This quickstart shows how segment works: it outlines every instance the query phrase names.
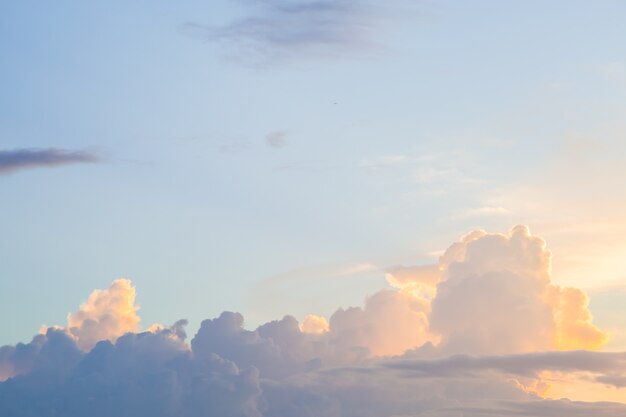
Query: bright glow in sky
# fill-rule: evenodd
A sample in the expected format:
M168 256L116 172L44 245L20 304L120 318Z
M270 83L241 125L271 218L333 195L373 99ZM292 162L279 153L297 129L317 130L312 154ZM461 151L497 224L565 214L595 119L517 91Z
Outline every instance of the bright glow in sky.
M461 396L452 399L478 415L497 397L504 416L523 394L626 402L624 357L546 357L548 350L590 349L589 355L626 351L626 42L626 3L619 1L449 1L297 0L125 1L44 3L27 0L0 5L0 341L0 379L37 373L35 362L17 360L10 345L31 340L43 323L48 332L27 345L38 351L49 342L75 346L64 358L91 358L98 340L116 341L123 333L152 329L145 339L159 359L185 355L191 362L213 352L239 369L227 377L252 383L233 416L305 415L284 398L313 395L312 416L345 416L349 400L327 393L327 366L345 366L335 383L347 388L357 371L365 375L361 389L384 390L380 416L408 413L398 398L410 387L418 389L453 368L467 373L423 394L425 411L445 392L494 392L493 397L466 404ZM537 410L524 403L522 413L544 415L593 415L595 409L540 401ZM265 351L271 337L289 359L285 368L271 371L276 358ZM216 347L209 338L229 329L238 335ZM184 341L181 324L168 326L183 317L194 342ZM447 363L451 354L471 355L476 361ZM454 407L442 399L438 415L455 415ZM403 355L400 363L378 362L380 355ZM223 311L240 312L246 320L241 329L238 316L222 316ZM418 374L404 388L399 373ZM96 288L105 288L68 316ZM198 409L167 405L193 416ZM542 363L524 374L521 363ZM290 320L254 328L289 314ZM476 252L449 255L465 245ZM505 322L488 324L494 311ZM516 381L505 394L500 381ZM503 304L478 308L495 297ZM507 301L526 313L506 311ZM605 415L625 415L618 407ZM213 327L200 323L217 316ZM270 387L263 378L283 381ZM236 345L234 357L223 353ZM181 382L189 375L177 368Z

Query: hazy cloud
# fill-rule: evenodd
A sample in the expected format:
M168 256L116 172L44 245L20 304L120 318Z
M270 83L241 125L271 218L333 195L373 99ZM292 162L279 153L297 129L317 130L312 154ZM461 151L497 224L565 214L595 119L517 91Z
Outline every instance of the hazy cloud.
M265 63L271 60L301 54L332 55L342 51L374 45L372 33L379 26L381 13L372 3L366 0L245 0L241 2L249 13L222 26L216 26L193 22L186 23L183 28L186 33L226 47L233 53L248 62L252 61Z
M275 149L279 149L284 147L287 143L287 137L288 135L286 131L275 131L270 133L266 137L266 144L271 147Z
M96 163L101 161L101 157L94 153L85 151L72 151L54 148L48 148L46 149L20 149L0 151L0 175L4 175L12 173L18 170L25 169L47 167L54 167L72 164L85 163Z

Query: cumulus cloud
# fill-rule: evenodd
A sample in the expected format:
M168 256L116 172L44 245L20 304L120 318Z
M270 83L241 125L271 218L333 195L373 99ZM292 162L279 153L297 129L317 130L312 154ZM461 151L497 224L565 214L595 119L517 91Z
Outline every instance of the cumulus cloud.
M387 271L387 280L395 288L424 304L428 312L426 329L432 334L441 338L440 343L431 337L429 341L435 344L442 354L462 353L497 354L557 349L598 349L608 340L608 335L593 324L586 294L578 288L563 288L551 282L551 256L543 239L532 235L526 226L517 226L507 234L488 233L480 230L469 233L453 244L443 253L438 264L392 268Z
M4 175L12 173L19 170L45 167L49 168L72 164L85 163L95 163L101 161L101 157L93 153L85 151L70 151L62 149L52 148L46 149L30 149L0 150L0 175Z
M596 396L577 394L593 400L622 398L626 383L626 353L566 349L598 348L607 336L593 325L585 294L577 289L556 287L550 280L550 255L542 239L532 235L526 227L518 226L505 235L477 231L464 236L441 256L439 264L388 268L387 279L391 287L370 296L361 307L339 309L329 318L308 315L301 324L291 315L264 324L253 330L245 329L243 315L231 311L203 322L191 341L187 341L184 319L171 326L154 325L140 333L134 289L129 280L117 280L107 289L94 291L76 313L69 314L67 327L50 327L27 343L0 347L0 397L0 415L14 416L173 417L281 417L304 416L326 417L471 416L626 416L626 404L545 399L551 392L577 395L575 391L558 391L560 384L590 387Z
M70 417L86 416L157 417L185 416L268 417L310 416L323 417L360 417L490 415L548 417L578 415L623 416L626 405L614 403L591 403L545 400L526 387L544 371L555 371L562 375L587 373L601 384L608 378L617 379L626 376L626 353L574 352L554 352L514 355L476 357L463 355L431 360L403 358L367 361L344 367L322 367L319 362L304 362L315 343L298 329L296 319L288 318L266 324L253 331L242 329L243 317L236 313L224 313L219 318L205 321L190 344L186 343L182 322L153 332L127 333L114 342L101 341L89 352L82 351L68 332L52 328L32 341L32 352L27 356L28 372L0 384L0 415L45 417L59 415Z
M3 381L13 376L30 372L36 357L39 353L43 344L46 340L44 335L36 335L30 343L19 343L13 347L9 345L0 347L0 381Z
M107 290L95 290L89 297L88 301L80 306L78 311L68 315L67 331L75 338L79 347L84 350L90 350L98 341L105 340L115 341L119 337L128 332L138 332L140 319L137 313L138 308L135 304L135 289L129 280L123 279L117 279Z
M257 417L262 415L257 408L257 399L261 393L256 369L241 370L234 364L209 351L191 351L170 329L154 333L129 333L121 337L114 344L109 341L101 341L88 353L81 352L69 334L49 329L31 372L0 384L0 415L20 417L36 415L41 417L54 416L76 417L83 416L103 417L118 416L122 417L195 416Z
M0 381L30 372L43 346L47 346L51 336L61 339L61 334L68 338L76 348L86 352L90 351L98 342L107 340L113 342L126 333L138 333L140 318L137 314L138 308L135 304L135 289L130 281L126 279L118 279L113 282L107 290L94 290L86 302L81 305L78 311L69 314L67 320L67 326L43 326L41 331L29 344L19 343L14 346L0 346ZM187 322L183 320L178 322L168 330L180 337L185 337L184 326ZM160 325L153 325L149 330L153 332L163 332L166 328Z
M247 0L242 1L248 14L221 26L209 25L193 22L186 23L183 28L185 32L210 42L217 43L226 47L233 53L238 53L248 61L255 60L266 62L270 60L287 58L300 54L330 55L342 51L374 45L372 33L379 26L381 13L375 12L373 3L366 0L310 0L306 1L284 0Z
M363 349L370 355L378 356L393 355L398 355L413 347L421 345L436 338L429 333L428 326L429 303L425 300L400 291L385 290L377 293L367 299L363 308L359 307L338 310L330 317L327 338L331 339L333 345L349 350Z
M437 294L432 303L432 312L430 318L431 331L442 336L442 349L451 353L457 352L487 354L525 352L549 349L596 349L607 341L608 335L593 325L591 314L587 307L587 299L583 292L577 289L559 287L551 282L550 269L551 255L542 239L532 235L526 226L517 226L507 234L490 234L480 231L469 234L453 245L442 255L439 266L442 271L442 280L437 287Z

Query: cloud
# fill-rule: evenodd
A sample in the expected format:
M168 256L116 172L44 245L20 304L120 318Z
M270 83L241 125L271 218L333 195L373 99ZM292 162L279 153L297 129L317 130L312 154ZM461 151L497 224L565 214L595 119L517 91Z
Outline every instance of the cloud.
M140 318L137 314L138 308L135 304L135 289L130 281L126 279L118 279L113 282L107 290L94 290L86 302L81 305L78 311L68 314L67 326L43 326L40 334L35 336L31 342L27 344L20 343L15 346L6 346L0 347L0 381L30 372L41 349L51 335L63 334L70 339L75 347L85 352L90 351L98 342L107 340L113 342L126 333L135 333L139 331ZM172 331L179 336L184 336L184 328L185 321L179 321L174 326ZM165 326L153 325L150 330L157 331L162 331Z
M84 350L90 350L98 341L105 340L115 341L119 337L128 332L138 332L140 319L137 313L138 308L135 304L135 289L129 280L123 279L117 279L107 290L95 290L90 296L87 302L81 305L78 311L68 315L67 330L76 340L79 347Z
M298 55L330 55L354 51L373 46L373 32L380 24L380 10L374 8L371 2L364 0L247 0L242 2L248 12L246 16L234 20L222 26L207 25L194 22L187 22L183 28L184 32L210 42L219 44L242 57L246 62L254 61L265 63Z
M31 371L35 359L39 353L45 340L45 335L36 335L30 343L19 343L15 346L8 345L0 347L0 381L3 381L13 376L23 374Z
M437 294L432 303L432 313L430 317L431 331L442 336L442 349L452 353L504 353L525 352L549 349L596 349L607 341L608 335L594 326L586 297L581 290L573 288L562 288L552 283L550 275L551 255L542 239L532 235L526 226L517 226L507 234L489 234L480 230L467 235L448 249L440 259L440 268L443 273L442 281L437 288Z
M588 373L601 385L608 378L622 378L626 373L626 353L576 352L546 352L519 355L485 356L460 355L433 360L402 358L355 362L349 367L324 367L317 361L305 361L316 344L299 330L295 319L289 318L265 324L254 331L242 329L243 317L236 313L224 313L219 318L205 321L190 344L186 343L182 322L153 332L127 333L114 342L102 341L87 353L79 349L74 338L66 332L52 328L32 340L28 372L0 384L0 415L47 417L57 415L68 417L90 416L151 417L182 416L270 417L305 416L328 417L359 417L491 415L549 417L577 415L623 416L626 405L606 402L597 403L545 400L527 388L546 370L560 373L563 379L569 374Z
M393 287L405 291L409 291L415 295L426 294L432 298L436 290L436 286L442 279L440 270L438 265L421 265L417 266L398 266L388 269L386 275L387 282Z
M7 175L19 170L45 167L49 168L72 164L85 163L96 163L102 161L101 157L96 154L85 151L72 151L54 148L48 148L46 149L20 149L0 151L0 175Z
M275 149L279 149L284 147L287 143L287 132L283 131L276 131L269 133L266 137L266 144L271 147Z
M563 288L551 282L551 255L542 239L531 234L526 226L517 226L506 234L489 233L480 230L471 232L449 247L440 258L438 265L400 266L387 269L386 279L395 291L384 290L370 297L363 310L359 308L340 310L330 319L330 334L337 334L337 342L351 338L350 344L364 348L374 355L402 354L406 350L428 342L441 354L469 353L474 354L495 354L518 353L548 350L599 349L608 339L608 334L594 326L586 294L578 288ZM334 327L342 330L334 333Z
M433 340L437 340L436 336L431 334L428 329L428 315L430 311L429 301L401 291L384 290L373 295L366 300L364 307L354 307L337 310L329 319L329 331L326 335L334 346L340 347L348 351L361 349L369 355L380 356L401 354L407 350Z
M135 303L135 290L129 280L117 280L107 289L94 291L76 313L69 314L67 327L50 327L27 343L0 347L0 410L0 415L21 416L164 417L178 416L265 417L313 416L317 417L500 416L554 417L595 415L616 417L626 415L626 404L545 399L544 397L623 401L626 372L626 353L567 349L598 348L607 336L592 324L585 294L578 289L556 287L550 280L551 255L542 239L533 235L522 225L503 235L480 231L472 232L450 246L440 258L439 264L388 268L387 279L391 286L368 297L362 307L340 308L329 318L310 316L300 323L290 315L248 331L241 313L225 312L216 318L205 320L189 343L183 319L171 326L153 325L141 333Z
M35 415L42 417L61 415L68 417L90 416L95 417L147 417L186 416L262 417L256 403L260 393L258 374L255 369L241 370L236 365L208 351L192 350L170 329L154 333L128 333L117 340L115 344L108 341L99 342L89 353L82 352L68 334L50 328L31 372L0 384L0 415L17 417Z
M417 377L440 377L495 370L513 375L529 377L536 377L543 371L576 372L591 372L599 375L604 383L610 374L615 381L614 386L620 387L620 378L626 374L626 352L598 352L582 351L565 351L539 352L523 354L492 356L481 356L455 355L439 359L405 359L390 361L381 365L388 368L405 371L410 371L411 375ZM411 357L410 353L405 357Z
M438 265L428 265L392 268L387 271L387 281L399 291L383 297L384 291L371 297L388 300L376 307L376 313L367 315L366 323L359 324L359 319L365 315L357 308L336 312L337 317L348 317L348 311L354 317L338 334L338 340L346 339L348 334L352 335L351 343L367 349L374 354L400 354L414 342L417 347L418 340L436 345L440 354L468 353L481 354L519 353L545 350L598 349L608 340L608 334L594 326L586 294L578 288L563 288L551 282L551 255L542 238L531 235L527 227L518 225L507 234L492 234L482 231L472 232L449 247L442 256ZM395 338L383 337L375 331L379 329L394 329ZM419 320L409 321L410 314L419 315ZM333 321L331 317L329 333L333 334Z
M329 331L329 324L327 320L323 317L314 315L307 315L300 326L301 331L304 333L309 333L320 334Z

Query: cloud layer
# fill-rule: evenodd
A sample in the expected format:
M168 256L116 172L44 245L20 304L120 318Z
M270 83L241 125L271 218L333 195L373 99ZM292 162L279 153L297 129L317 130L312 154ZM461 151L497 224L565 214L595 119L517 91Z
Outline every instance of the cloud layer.
M244 317L240 313L224 312L217 318L205 320L188 343L183 319L171 326L155 325L140 333L134 288L128 280L117 280L107 290L96 290L77 312L69 315L67 325L48 328L28 343L0 347L0 415L23 416L160 416L281 417L304 416L328 417L469 416L626 416L626 404L545 399L551 393L595 400L614 400L626 394L626 354L572 349L597 349L608 336L592 324L585 295L580 290L559 288L550 282L550 255L541 239L531 235L526 227L518 226L506 234L490 234L479 230L463 237L443 254L438 265L389 268L387 279L394 288L382 290L368 298L363 306L337 310L329 319L310 315L301 324L291 315L250 330L244 328Z

